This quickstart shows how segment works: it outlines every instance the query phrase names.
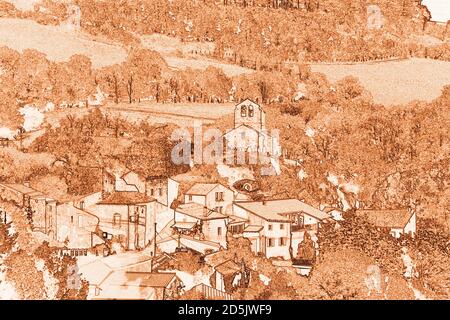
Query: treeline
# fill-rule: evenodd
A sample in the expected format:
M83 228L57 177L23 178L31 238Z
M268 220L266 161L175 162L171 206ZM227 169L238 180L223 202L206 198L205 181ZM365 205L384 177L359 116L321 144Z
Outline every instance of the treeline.
M448 107L450 100L450 86L443 87L441 96L430 102L412 102L402 106L384 107L373 103L355 79L349 78L338 83L332 87L325 79L313 75L315 86L309 86L311 92L308 100L303 100L298 103L286 103L268 108L267 113L268 127L279 129L281 142L286 156L290 159L298 162L298 166L286 166L279 177L261 177L261 188L265 191L285 197L298 197L317 205L326 203L335 206L344 207L344 201L351 207L391 209L407 207L416 211L419 217L431 219L450 230L450 212L447 205L449 198L447 190L450 176L448 150L450 142L446 127L441 125L450 121ZM331 183L329 179L330 174L336 177L338 185ZM345 195L345 200L338 194Z
M269 71L280 70L287 61L328 62L368 61L392 58L403 58L414 56L445 60L450 60L448 43L434 44L421 44L413 39L413 35L437 35L426 27L430 19L429 12L415 0L406 1L380 0L374 2L381 10L380 28L369 28L366 1L327 0L277 1L268 0L240 1L178 1L162 2L146 0L116 1L112 3L95 0L78 0L74 3L79 6L81 11L81 28L91 34L102 36L118 41L128 46L139 46L141 34L159 33L178 37L185 41L207 41L216 43L216 48L213 54L215 58L231 60L236 64L257 70ZM54 24L65 21L67 14L62 3L52 0L46 0L40 6L45 9L26 13L18 13L5 4L10 10L0 8L4 15L24 17L34 19L41 23ZM446 37L443 31L441 41Z
M135 44L139 42L139 35L157 33L180 37L182 40L212 41L216 43L215 57L221 59L226 57L243 66L263 70L273 70L273 65L280 64L288 60L316 62L327 61L363 61L393 57L422 56L423 48L410 45L410 35L423 33L429 17L428 12L415 1L403 1L379 0L372 4L379 6L382 16L380 29L369 29L367 19L367 6L365 1L312 0L302 1L305 10L278 10L296 1L245 1L246 6L236 5L221 5L214 1L185 1L159 2L144 0L109 2L90 0L77 0L81 10L81 25L84 30L94 35L103 35L127 44ZM435 46L426 46L440 52L429 57L447 59L448 44Z
M23 121L18 112L19 108L27 104L33 104L43 109L50 102L56 106L87 105L99 91L113 103L148 101L163 103L197 102L201 103L220 102L235 100L239 101L248 97L265 103L292 99L296 92L297 83L300 79L299 73L291 74L284 72L258 72L231 77L227 76L221 69L209 67L204 70L171 70L159 53L146 49L132 49L124 62L99 69L94 69L89 58L82 55L74 55L66 62L53 62L47 59L45 55L35 50L25 50L21 53L6 47L0 47L0 65L2 65L0 96L1 124L11 127L18 127ZM297 69L308 73L308 67L299 65Z

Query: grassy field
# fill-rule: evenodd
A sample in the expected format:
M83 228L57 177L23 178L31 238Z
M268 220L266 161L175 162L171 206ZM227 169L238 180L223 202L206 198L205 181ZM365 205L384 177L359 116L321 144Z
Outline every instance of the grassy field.
M204 124L211 124L224 116L234 113L235 103L225 103L221 104L215 103L206 104L198 103L181 103L177 104L169 103L162 104L141 102L143 103L118 103L120 104L109 103L101 107L102 113L114 116L119 116L131 122L136 122L145 121L151 124L159 124L172 123L184 127L191 127L196 122L200 122ZM87 114L93 107L88 108L79 108L59 109L45 114L45 123L54 127L59 125L60 121L70 115L76 117L81 117ZM29 137L33 138L37 133Z
M253 73L254 70L223 62L209 58L201 53L205 54L214 52L215 43L191 42L181 42L178 38L157 34L153 34L151 35L146 35L141 37L141 42L142 46L158 52L163 56L169 66L175 69L184 69L189 68L203 70L210 66L216 67L223 70L226 75L231 76L236 76L242 74ZM193 50L200 54L190 54Z
M141 121L146 121L153 124L161 123L173 123L180 126L192 126L196 122L200 122L206 124L214 123L218 119L226 115L234 113L234 103L225 103L221 104L213 103L209 104L193 103L189 104L185 103L175 104L138 103L130 104L126 103L117 104L109 104L102 108L103 111L114 115L118 115L132 122Z
M324 73L330 81L335 82L347 76L353 76L358 77L362 84L372 93L375 102L387 105L404 104L414 100L430 101L439 96L444 85L450 84L450 62L441 61L426 59L412 58L412 59L393 61L375 63L353 64L315 64L311 65L312 71Z
M83 54L91 58L93 66L97 68L109 65L123 61L127 55L126 51L119 45L115 45L101 42L93 39L89 36L81 32L70 30L62 26L52 26L42 25L30 20L6 18L0 18L0 46L4 45L16 50L21 51L25 49L35 49L46 54L48 59L55 61L67 61L73 54Z

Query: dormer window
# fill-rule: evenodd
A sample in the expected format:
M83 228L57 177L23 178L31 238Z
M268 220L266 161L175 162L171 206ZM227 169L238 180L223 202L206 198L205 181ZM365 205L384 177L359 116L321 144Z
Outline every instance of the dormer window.
M247 106L243 105L245 106L241 106L241 117L246 117L247 115Z

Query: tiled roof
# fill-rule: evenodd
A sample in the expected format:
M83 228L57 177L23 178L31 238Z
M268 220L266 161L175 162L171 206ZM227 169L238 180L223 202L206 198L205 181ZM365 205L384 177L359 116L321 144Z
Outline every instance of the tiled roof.
M175 209L177 212L185 214L198 219L203 220L222 219L227 218L227 216L223 214L213 210L211 210L197 203L188 203L184 204L181 204Z
M263 226L260 226L251 225L247 226L244 230L244 232L258 232L262 230L263 228Z
M197 223L195 222L177 222L171 227L181 229L187 229L189 230L193 228Z
M162 288L167 287L170 283L176 277L176 273L161 273L139 272L131 272L115 271L102 283L105 285L110 285L133 286L145 287Z
M241 270L240 266L235 262L232 260L228 260L216 266L215 269L218 272L224 275L231 275Z
M406 209L398 209L394 210L357 210L356 213L359 216L365 217L368 221L378 227L397 228L404 228L410 219L413 213Z
M230 215L229 218L229 224L234 224L243 223L247 222L247 219L237 216L233 215Z
M321 220L332 217L326 213L315 208L297 199L282 199L280 200L252 201L235 202L235 205L240 207L268 221L290 221L286 214L300 212Z
M21 184L1 184L6 187L14 190L24 194L30 194L38 192L34 189Z
M143 193L135 192L123 191L125 192L115 192L111 194L107 197L98 203L101 204L109 204L120 205L137 204L141 204L148 203L153 201L157 201L154 198L150 197Z
M217 183L197 183L193 185L185 194L190 195L206 195L210 192L217 186L220 185Z

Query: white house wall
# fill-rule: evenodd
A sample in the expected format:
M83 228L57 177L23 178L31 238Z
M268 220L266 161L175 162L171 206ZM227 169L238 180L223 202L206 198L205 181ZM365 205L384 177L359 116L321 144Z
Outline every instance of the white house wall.
M185 203L197 203L201 205L206 206L206 197L201 195L185 195Z
M168 181L168 186L167 201L167 205L169 209L171 205L176 198L177 200L179 189L179 183L176 181L169 178Z
M215 188L210 192L206 195L206 207L211 210L215 210L216 207L222 207L222 213L232 212L232 204L234 200L234 195L233 191L229 189L222 185L218 184L216 188ZM223 201L216 201L216 192L223 192Z
M404 229L404 231L406 234L410 234L415 235L416 231L416 214L415 211L406 225Z
M132 171L129 172L123 176L123 180L128 186L132 186L131 188L134 190L123 190L126 191L136 191L136 190L141 193L145 193L145 181L142 180L138 174Z
M175 211L175 213L174 217L175 223L180 222L197 222L200 220L196 218L185 214L178 211Z
M222 247L227 248L227 243L226 236L227 230L226 223L226 219L212 219L214 220L210 220L204 221L202 231L205 236L205 239L214 242L219 243ZM221 235L218 234L218 229L220 228L221 230Z
M289 250L290 246L290 223L282 223L265 221L264 228L261 232L265 237L266 241L266 257L270 258L273 257L282 257L285 259L290 259L290 254ZM274 239L274 246L269 248L268 244L268 239ZM280 238L285 238L285 245L280 245ZM272 230L269 230L269 225L272 225ZM283 224L284 229L279 228Z

